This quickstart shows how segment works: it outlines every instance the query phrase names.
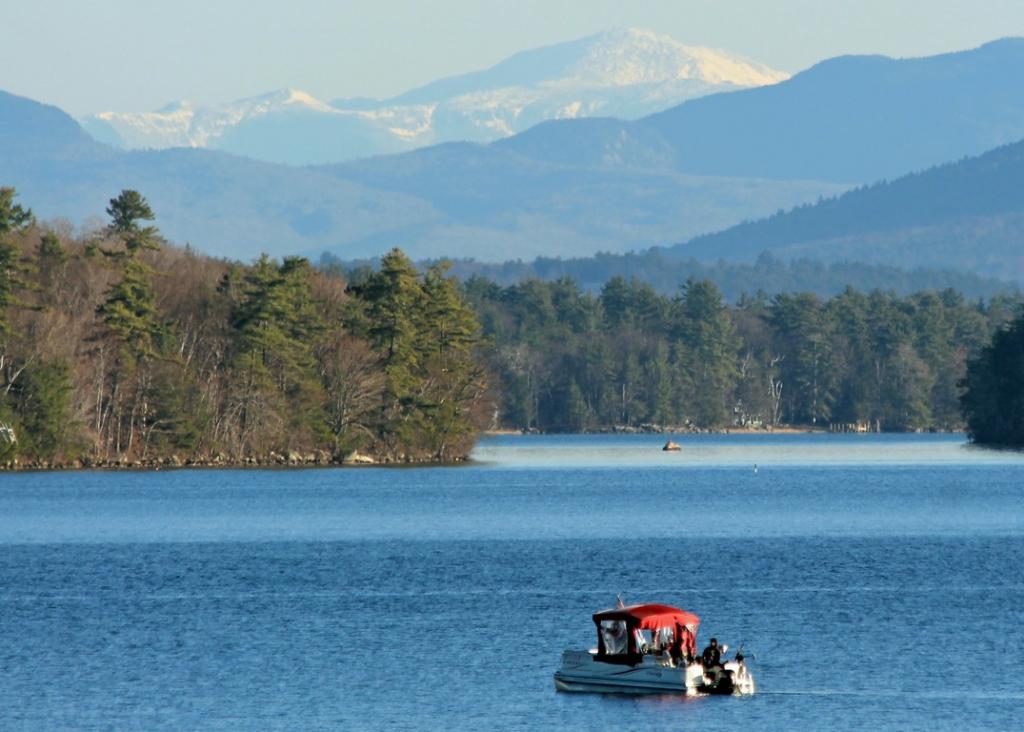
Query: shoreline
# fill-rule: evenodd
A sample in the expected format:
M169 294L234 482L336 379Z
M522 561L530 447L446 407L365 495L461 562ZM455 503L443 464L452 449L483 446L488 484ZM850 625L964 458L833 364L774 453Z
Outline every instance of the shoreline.
M233 459L225 454L182 458L177 455L166 457L131 459L125 458L97 458L89 456L60 460L15 460L0 464L0 472L97 471L146 471L204 469L263 469L369 467L439 467L465 465L473 462L470 453L446 459L380 456L354 451L340 457L323 450L310 453L287 452ZM670 436L709 435L741 435L856 434L959 434L963 430L931 430L924 432L897 431L859 432L842 432L814 426L781 425L774 428L735 427L718 429L663 428L654 426L634 427L621 426L578 432L544 432L537 430L499 429L481 431L478 437L566 435L655 435Z
M211 456L195 456L184 458L174 455L167 457L130 459L126 457L116 458L98 458L87 456L63 460L35 460L21 461L17 459L0 465L0 472L106 471L110 472L133 471L145 472L150 471L200 469L267 469L365 467L439 467L466 464L469 460L469 455L457 456L443 461L430 458L415 458L405 457L398 459L385 456L376 456L355 451L341 457L335 457L323 450L312 453L270 453L266 456L250 456L239 459L220 454Z

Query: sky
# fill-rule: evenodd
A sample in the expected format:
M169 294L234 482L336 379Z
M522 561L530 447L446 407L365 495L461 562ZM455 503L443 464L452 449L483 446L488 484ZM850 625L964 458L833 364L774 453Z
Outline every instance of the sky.
M920 56L974 47L995 38L1024 34L1024 0L632 0L439 0L415 2L371 0L0 0L0 89L56 105L76 115L104 110L149 111L181 98L204 104L230 101L286 87L299 88L325 100L355 96L388 97L435 79L489 66L518 51L570 40L613 28L638 27L665 33L686 44L718 47L793 73L827 57L849 53L879 53L897 57Z

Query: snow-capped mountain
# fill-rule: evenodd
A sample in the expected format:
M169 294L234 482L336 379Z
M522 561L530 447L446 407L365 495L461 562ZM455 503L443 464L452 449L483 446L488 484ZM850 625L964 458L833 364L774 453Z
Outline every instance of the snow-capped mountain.
M455 140L488 141L515 134L544 120L601 115L634 119L709 93L772 84L787 79L789 75L720 50L683 45L668 36L645 30L627 28L517 54L488 69L439 80L387 100L337 100L328 104L298 90L288 89L249 99L203 108L179 101L152 113L99 112L82 119L83 126L97 139L125 148L209 147L269 161L302 164L335 162Z

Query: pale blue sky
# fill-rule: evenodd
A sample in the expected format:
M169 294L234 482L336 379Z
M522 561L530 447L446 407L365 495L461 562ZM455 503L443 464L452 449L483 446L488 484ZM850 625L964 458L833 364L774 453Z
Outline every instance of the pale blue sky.
M998 37L1024 34L1024 0L573 0L435 0L431 2L400 2L396 0L163 0L0 0L0 89L56 104L75 114L101 110L150 110L184 97L204 103L226 101L291 86L327 99L343 96L389 96L446 75L487 67L516 51L576 38L614 27L640 26L666 33L685 43L723 48L788 71L797 71L827 57L845 53L882 53L895 56L917 56L971 47Z

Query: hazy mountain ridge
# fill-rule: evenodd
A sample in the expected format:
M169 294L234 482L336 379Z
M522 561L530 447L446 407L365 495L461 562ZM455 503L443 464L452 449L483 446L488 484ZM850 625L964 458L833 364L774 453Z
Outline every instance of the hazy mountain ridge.
M0 90L0 156L10 161L34 161L41 158L60 159L87 157L94 159L115 156L116 152L95 141L69 116L59 108L5 92Z
M100 140L122 148L208 147L270 161L297 164L323 163L401 151L446 141L463 140L485 142L512 135L544 120L602 115L636 118L703 94L778 82L788 75L724 51L681 44L670 37L645 30L629 29L608 32L548 47L521 52L486 70L442 79L387 100L336 100L329 105L300 90L286 89L232 103L202 107L186 102L175 102L155 112L101 112L82 118L83 127Z
M970 50L923 58L895 59L879 56L847 56L826 60L777 85L700 98L648 117L635 124L649 133L657 133L674 148L676 169L697 174L871 183L985 151L1024 138L1024 38L1008 38Z
M538 161L492 146L456 143L334 167L294 168L201 149L121 152L95 142L60 110L7 94L6 114L15 117L47 108L60 121L48 123L65 130L50 145L27 146L15 136L0 149L3 183L17 186L23 201L44 218L65 217L76 223L101 216L109 198L124 187L136 187L148 197L161 220L161 229L173 240L216 255L249 259L264 251L276 255L302 253L315 257L327 249L348 258L370 257L399 244L417 258L444 256L506 258L506 252L528 257L543 255L583 256L599 249L623 250L677 239L680 231L697 234L840 190L828 184L717 179L635 170L604 170Z
M1024 74L1024 37L991 42L975 49L925 58L895 59L879 56L848 56L826 60L782 82L768 86L703 96L638 120L567 120L547 122L497 144L538 159L576 160L582 155L593 164L608 160L618 165L652 166L687 174L784 180L818 180L842 184L871 183L985 151L1024 138L1024 87L1018 81Z
M880 264L958 268L1024 282L1024 150L1024 142L1018 142L976 156L845 193L839 197L700 237L666 250L676 256L709 259L749 260L766 250L784 258L810 257L823 261L854 260Z
M203 150L124 153L94 142L60 111L13 97L8 113L33 121L43 108L56 117L40 123L15 120L0 155L4 176L42 216L68 216L75 220L101 215L107 199L123 187L137 187L149 197L169 237L208 252L247 259L262 250L274 254L331 252L346 260L375 256L397 244L419 259L445 256L499 261L512 258L585 257L597 251L620 252L686 240L847 190L845 183L786 178L798 164L835 182L855 158L860 172L876 180L900 160L918 160L922 151L956 160L984 141L1024 132L1024 91L1016 80L1024 70L1024 41L1008 40L957 54L903 61L872 57L835 59L773 86L708 96L638 121L597 118L546 122L516 136L490 144L454 143L311 169L290 168ZM994 275L1013 249L1003 245L1017 225L1013 216L979 209L965 211L963 221L936 224L925 216L889 227L914 226L920 237L889 242L877 214L863 214L858 220L877 222L874 229L845 230L828 225L797 242L737 239L707 245L706 256L751 257L766 248L800 244L793 256L830 256L828 246L843 250L843 260L869 256L887 262L897 255L904 267L936 266L923 240L945 235L949 259ZM796 134L742 162L767 177L726 176L737 160L732 148L750 148L759 126L745 134L762 110L802 130L809 143ZM846 86L866 111L842 121L841 140L822 154L811 122L830 125L838 111L824 108L809 122L801 115L828 88L840 95ZM976 242L994 249L971 260L953 258L956 249ZM880 133L889 118L897 131L913 130L913 135ZM894 95L915 102L888 107L885 101ZM700 142L720 157L695 155ZM701 124L708 128L702 140L690 140ZM716 174L688 174L691 164ZM834 141L839 133L829 127L821 135ZM873 249L857 249L870 233ZM1003 192L1021 189L1014 177ZM954 200L943 210L958 211ZM948 79L941 90L935 79Z

